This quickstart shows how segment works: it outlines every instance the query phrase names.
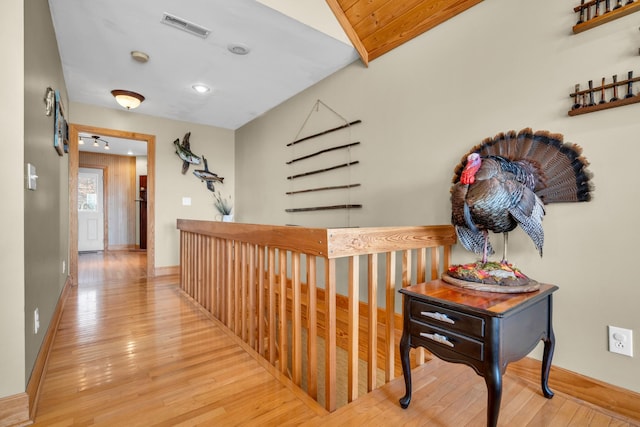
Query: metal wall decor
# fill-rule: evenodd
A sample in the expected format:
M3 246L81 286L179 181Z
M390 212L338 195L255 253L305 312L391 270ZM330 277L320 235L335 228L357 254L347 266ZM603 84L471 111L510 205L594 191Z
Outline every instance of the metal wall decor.
M43 99L45 106L45 114L46 116L50 116L52 114L55 102L55 92L51 87L47 87Z
M55 105L54 128L54 135L53 146L59 156L63 156L65 152L68 152L68 125L65 116L64 107L62 103L59 91L55 89Z
M178 156L183 162L181 172L184 176L188 170L191 164L198 165L200 164L201 158L193 153L191 150L189 139L190 139L190 132L187 132L184 136L181 144L179 138L175 139L173 143L175 147L175 152Z
M223 183L225 177L221 177L209 170L207 159L203 156L198 156L191 151L190 136L190 132L186 132L181 143L179 138L173 141L176 155L182 160L181 174L185 175L191 165L200 165L203 161L204 165L204 169L197 169L193 171L193 175L197 177L201 182L205 182L208 190L212 192L215 192L214 182Z

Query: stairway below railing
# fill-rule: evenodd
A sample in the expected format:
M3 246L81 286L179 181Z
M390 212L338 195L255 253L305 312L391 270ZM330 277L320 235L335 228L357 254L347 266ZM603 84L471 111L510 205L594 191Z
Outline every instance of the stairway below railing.
M451 248L456 239L453 227L448 225L404 227L354 228L312 228L188 220L178 219L177 226L180 231L180 285L182 290L273 365L289 376L297 386L304 384L307 393L331 411L336 410L338 348L344 349L346 370L345 390L349 403L358 397L358 373L361 360L366 362L368 392L377 387L377 370L384 370L384 383L398 376L397 338L401 325L400 305L396 297L398 288L437 278L449 264ZM324 396L318 397L318 381L324 385ZM318 336L324 349L319 359ZM424 356L418 354L417 363L421 363ZM323 360L321 370L318 360Z

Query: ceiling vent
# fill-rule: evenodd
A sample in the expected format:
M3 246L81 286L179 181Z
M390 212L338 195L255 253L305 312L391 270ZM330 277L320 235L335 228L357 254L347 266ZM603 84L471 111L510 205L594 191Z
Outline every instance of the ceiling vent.
M207 38L212 31L203 27L188 21L165 12L163 15L161 22L168 25L182 30L202 38Z

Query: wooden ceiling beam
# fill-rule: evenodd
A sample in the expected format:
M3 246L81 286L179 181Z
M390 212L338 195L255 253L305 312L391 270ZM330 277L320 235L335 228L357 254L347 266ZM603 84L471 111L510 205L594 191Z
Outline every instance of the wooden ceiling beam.
M370 61L382 55L450 19L482 1L483 0L451 0L447 1L437 0L423 0L418 5L401 16L388 23L379 30L367 37L362 37L362 43L367 49Z
M379 0L364 4L360 7L354 7L345 12L357 33L362 40L368 37L372 34L382 29L397 19L401 19L412 9L420 5L425 0L405 0L401 2L387 2L382 0ZM355 20L355 15L350 13L355 9L359 9L356 13L364 19Z
M483 0L407 0L403 1L385 0L326 0L332 11L360 56L365 66L372 60L434 27L450 19L477 4Z
M364 65L368 67L369 59L369 55L367 50L364 46L358 35L349 21L339 3L338 0L326 0L327 3L345 32L347 36L352 43L354 47L358 52Z

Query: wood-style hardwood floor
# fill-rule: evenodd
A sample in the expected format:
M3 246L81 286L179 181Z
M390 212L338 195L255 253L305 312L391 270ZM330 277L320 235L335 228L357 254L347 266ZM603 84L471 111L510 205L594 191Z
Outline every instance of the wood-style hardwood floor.
M146 263L143 252L115 252L103 254L84 254L79 257L79 285L70 291L48 362L35 421L36 426L100 425L105 426L189 426L200 425L223 426L249 425L254 426L304 425L309 426L405 426L484 426L486 414L486 391L483 379L464 365L447 364L436 359L416 369L413 374L413 401L408 409L402 410L397 401L404 393L403 379L399 378L350 404L330 414L297 389L285 378L180 292L177 275L146 279L144 273ZM559 393L551 400L543 398L538 386L506 373L499 426L638 426L634 421Z

